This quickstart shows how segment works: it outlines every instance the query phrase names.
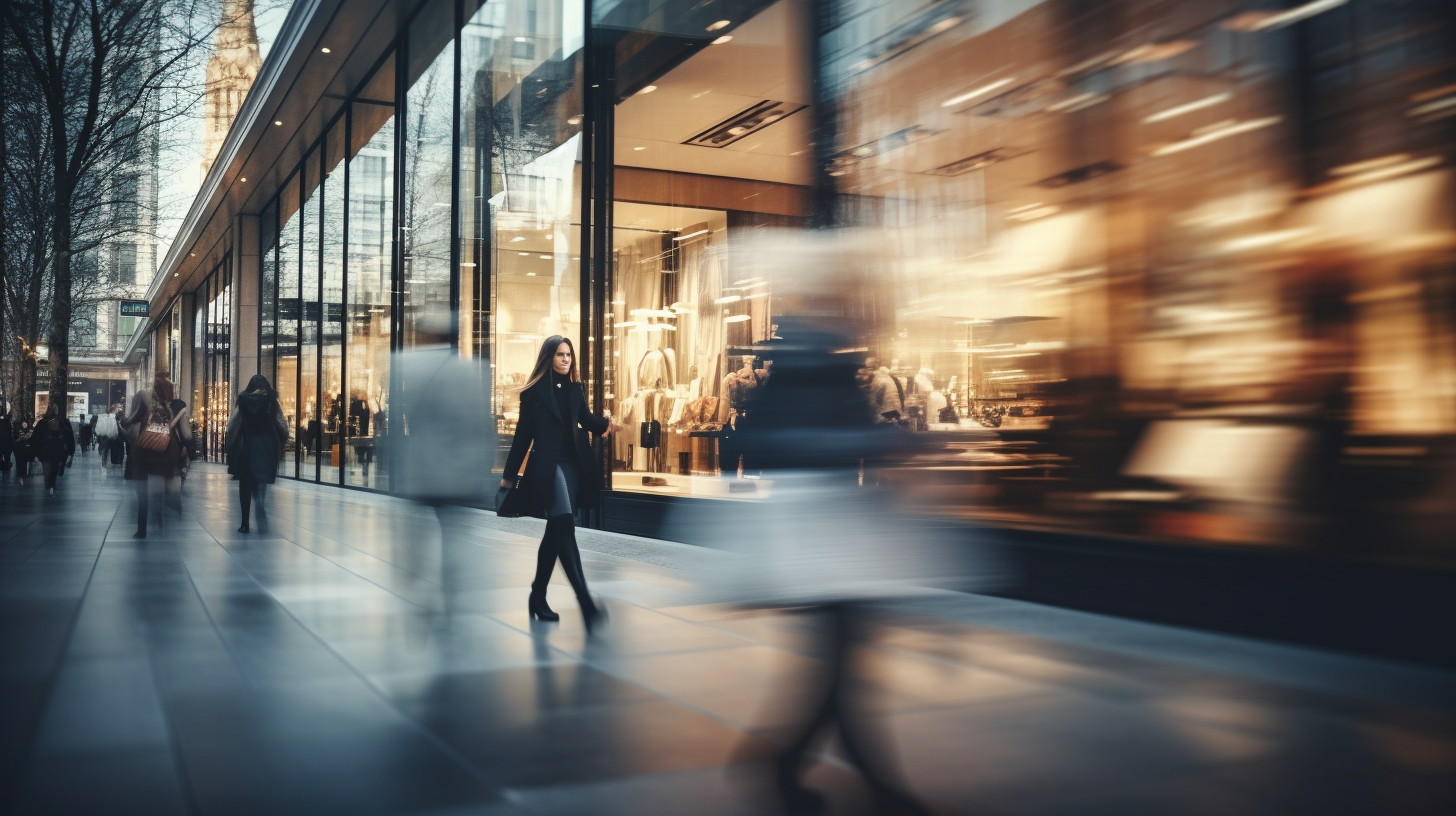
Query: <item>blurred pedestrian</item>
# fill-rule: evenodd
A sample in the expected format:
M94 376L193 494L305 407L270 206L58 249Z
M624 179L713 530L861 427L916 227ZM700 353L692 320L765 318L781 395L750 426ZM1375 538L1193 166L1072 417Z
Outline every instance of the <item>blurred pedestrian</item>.
M780 334L788 339L773 350L774 376L758 390L748 410L755 420L740 436L739 446L773 484L771 497L753 513L761 523L739 527L743 551L750 554L743 596L764 605L795 608L810 615L822 668L811 684L811 701L789 735L787 746L774 760L774 784L782 805L791 812L820 812L827 806L823 796L803 786L801 780L819 735L833 726L848 758L867 782L878 814L928 814L896 781L884 743L855 708L851 690L853 657L865 640L870 617L867 602L897 592L920 575L929 578L949 564L931 564L880 488L860 486L874 482L861 476L864 469L904 453L915 437L876 417L857 377L857 365L849 354L832 352L855 344L820 322L787 316L780 318Z
M268 524L265 502L266 486L274 482L288 432L288 425L275 391L265 376L258 374L252 377L244 391L238 395L234 412L226 432L226 450L229 473L237 478L242 521L239 532L248 534L250 510L255 504L259 532L267 534Z
M31 439L33 432L32 424L28 418L22 418L16 425L14 430L15 436L13 451L16 461L18 484L24 486L25 480L30 474L31 462L35 459L31 446Z
M190 470L191 460L191 453L193 438L190 415L178 423L186 422L188 427L188 435L186 444L180 444L178 463L179 489L185 486L186 479ZM168 405L175 416L182 416L183 412L188 408L187 403L175 395Z
M12 467L12 456L14 449L14 430L9 403L0 397L0 473L8 474Z
M133 538L144 538L147 534L152 491L159 493L163 503L156 514L159 524L163 523L166 509L172 509L181 516L179 473L180 452L190 441L191 433L185 417L186 409L180 415L174 414L170 406L175 396L175 389L166 370L155 373L152 387L138 392L133 398L130 409L120 423L127 446L125 478L133 482L137 495L137 528Z
M549 622L560 618L547 604L546 593L555 562L559 559L577 597L588 632L605 617L589 594L575 534L574 515L578 509L596 507L602 479L587 434L594 433L599 439L610 435L612 425L607 418L593 414L587 405L572 342L559 334L545 339L534 368L522 392L518 422L500 486L513 491L506 514L535 516L547 520L546 528L538 550L536 571L528 601L529 616Z
M93 437L93 426L87 419L86 415L83 413L78 416L78 421L77 425L79 433L77 438L80 450L84 453L90 450Z
M120 428L115 415L116 406L108 406L108 412L101 416L96 424L95 433L102 464L104 469L109 468L113 463L114 454L121 454Z
M41 461L47 495L54 496L58 478L63 475L67 459L74 455L76 447L74 432L69 421L61 415L59 405L53 403L47 409L32 435L31 444L35 457Z
M441 570L447 614L451 611L464 570L460 569L468 555L465 534L470 507L484 502L491 487L491 473L497 452L494 424L489 422L462 435L459 428L461 416L492 417L488 370L482 360L464 360L450 342L453 321L448 311L434 306L420 314L415 321L415 346L395 358L391 366L398 383L395 398L404 433L384 437L393 447L387 448L396 493L432 508L441 529Z

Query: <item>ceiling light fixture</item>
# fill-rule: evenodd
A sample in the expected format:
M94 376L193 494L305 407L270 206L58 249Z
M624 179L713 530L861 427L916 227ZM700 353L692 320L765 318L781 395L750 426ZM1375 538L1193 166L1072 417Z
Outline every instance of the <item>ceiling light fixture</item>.
M283 124L282 120L275 120L274 123L275 126L282 126Z
M525 236L516 236L512 238L511 237L510 242L520 242L525 240Z
M1008 77L971 91L951 98L942 103L940 107L951 107L981 96L1006 86L1015 81L1015 77Z
M1224 92L1199 99L1152 114L1142 119L1143 123L1153 123L1163 121L1189 113L1208 108L1226 101L1232 98L1232 92Z
M718 31L732 24L730 20L719 20L707 26L705 30L709 32Z
M518 252L518 255L523 256L528 256L531 254L528 252Z
M707 227L688 234L674 237L673 240L681 242L711 232Z
M246 177L240 177L240 182L244 183L248 182Z
M320 49L322 54L329 54L331 53L331 49L327 47L323 47Z
M550 260L553 256L549 254L542 254L538 256L541 259Z
M724 35L717 38L711 42L711 45L721 45L732 41L733 37L732 35Z
M643 146L636 146L632 148L635 151L644 151L646 148Z
M658 89L656 85L647 85L640 89L637 93L637 95L643 95L651 93Z
M582 121L582 117L578 115L567 118L567 123L574 126L579 125Z

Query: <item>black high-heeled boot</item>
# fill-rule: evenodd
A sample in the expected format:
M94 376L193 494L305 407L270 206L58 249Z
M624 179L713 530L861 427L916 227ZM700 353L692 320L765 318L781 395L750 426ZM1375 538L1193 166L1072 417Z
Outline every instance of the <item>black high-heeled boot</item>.
M560 541L558 553L564 570L575 593L582 612L584 624L588 633L607 621L605 610L595 604L589 592L574 532L574 520L564 515L564 533Z
M531 591L528 601L529 617L546 621L559 621L559 616L546 604L546 593L558 554L560 540L563 534L563 526L562 522L565 517L548 519L545 532L538 548L536 572L531 587Z

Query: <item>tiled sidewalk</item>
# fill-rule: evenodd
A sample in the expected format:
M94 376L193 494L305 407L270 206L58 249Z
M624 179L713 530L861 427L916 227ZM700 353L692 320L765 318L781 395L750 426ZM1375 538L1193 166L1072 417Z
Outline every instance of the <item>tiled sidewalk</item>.
M134 541L131 491L103 473L93 453L63 478L57 498L0 478L0 813L116 814L722 814L770 813L737 758L770 749L793 719L798 681L814 662L798 616L695 605L689 575L712 564L714 553L680 545L582 531L588 577L613 614L608 633L588 640L559 570L551 596L562 623L531 624L524 608L541 523L461 511L467 541L442 552L434 512L373 494L280 481L270 496L273 535L238 534L235 486L217 466L197 467L186 488L184 519ZM894 606L860 664L868 711L891 736L909 785L945 812L973 814L1399 814L1456 813L1456 682L1438 671L1100 617L979 596L929 593ZM811 778L840 814L867 813L863 790L830 743Z

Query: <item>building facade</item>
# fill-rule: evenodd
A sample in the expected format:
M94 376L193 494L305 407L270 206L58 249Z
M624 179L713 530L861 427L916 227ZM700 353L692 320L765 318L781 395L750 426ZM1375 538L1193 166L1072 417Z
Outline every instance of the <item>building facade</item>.
M934 517L1193 543L1306 546L1349 520L1381 520L1385 553L1451 555L1433 535L1451 509L1413 506L1441 485L1456 424L1451 127L1456 74L1440 54L1453 17L1441 3L1315 2L1276 10L1251 2L974 2L516 0L328 3L295 7L220 151L191 218L150 294L155 317L136 346L184 373L215 457L232 395L256 371L276 382L291 429L281 475L362 489L391 490L390 446L409 444L395 395L410 387L410 372L391 369L392 354L416 347L416 322L438 307L459 316L454 345L492 377L492 398L460 431L492 427L507 441L536 349L553 333L578 338L591 401L623 427L599 452L610 490L594 525L652 534L669 508L705 501L751 501L772 489L730 442L770 370L783 298L739 249L769 235L839 227L867 242L878 283L861 308L862 382L876 418L941 443L881 476Z

